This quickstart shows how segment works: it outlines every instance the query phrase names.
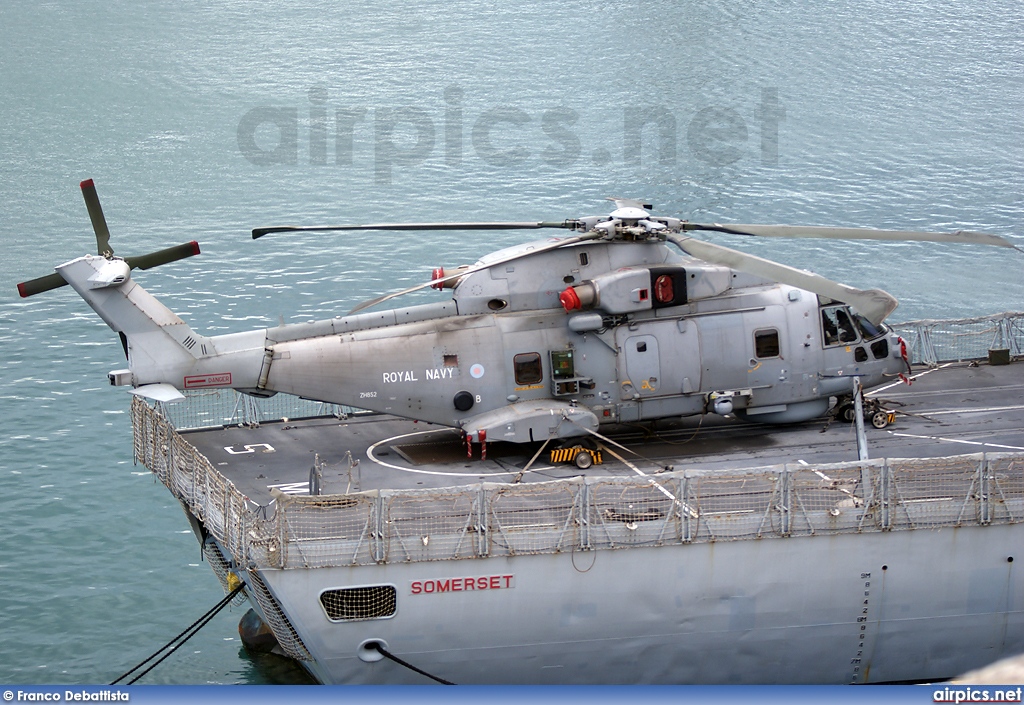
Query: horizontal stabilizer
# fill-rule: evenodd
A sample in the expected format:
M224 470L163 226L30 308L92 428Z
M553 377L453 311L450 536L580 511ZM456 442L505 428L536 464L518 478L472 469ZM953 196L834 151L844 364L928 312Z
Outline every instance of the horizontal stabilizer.
M182 401L186 398L176 388L169 384L163 383L145 385L129 391L131 394L160 402L170 403Z

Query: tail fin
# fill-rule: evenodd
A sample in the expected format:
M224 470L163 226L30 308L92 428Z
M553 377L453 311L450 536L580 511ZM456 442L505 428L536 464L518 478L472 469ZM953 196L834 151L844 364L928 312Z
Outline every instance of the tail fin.
M114 385L150 386L150 393L137 392L159 400L168 400L176 396L170 388L156 389L151 385L172 386L177 389L204 387L229 387L257 391L263 368L269 365L265 351L266 335L263 330L211 337L199 336L176 315L131 279L131 270L151 268L200 254L199 244L193 241L140 256L114 257L109 234L92 178L80 184L96 237L98 256L85 256L56 267L57 272L18 284L19 295L26 297L70 284L109 326L120 335L130 369L111 372L108 377Z
M57 271L82 297L113 330L121 334L135 385L162 382L173 382L169 377L169 371L192 366L203 351L201 340L185 322L125 274L122 278L119 271L128 269L122 260L112 260L88 255L56 267Z
M56 270L112 329L120 334L128 359L131 375L129 380L118 375L117 383L129 383L135 386L164 383L179 389L198 387L256 387L263 362L265 331L209 337L196 334L185 322L132 279L127 264L122 260L88 255L58 266Z

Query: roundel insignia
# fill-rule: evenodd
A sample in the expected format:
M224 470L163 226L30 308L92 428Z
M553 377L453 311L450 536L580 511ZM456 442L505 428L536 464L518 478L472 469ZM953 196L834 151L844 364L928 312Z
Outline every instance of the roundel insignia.
M474 364L470 367L470 375L475 379L479 379L483 377L485 372L484 366L478 363Z

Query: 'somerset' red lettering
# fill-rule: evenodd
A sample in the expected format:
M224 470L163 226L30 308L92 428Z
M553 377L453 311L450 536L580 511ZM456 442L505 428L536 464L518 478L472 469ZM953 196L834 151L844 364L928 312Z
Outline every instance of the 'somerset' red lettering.
M474 577L463 577L440 579L417 580L410 582L410 594L414 595L453 592L506 589L512 588L514 575L494 575Z

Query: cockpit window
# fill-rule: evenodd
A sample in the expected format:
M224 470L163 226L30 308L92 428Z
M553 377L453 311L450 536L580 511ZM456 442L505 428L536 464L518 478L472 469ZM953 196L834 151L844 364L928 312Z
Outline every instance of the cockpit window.
M844 306L832 306L822 308L822 327L825 346L850 344L858 341L859 337L849 312Z
M887 333L887 328L883 323L877 326L860 314L853 313L853 317L864 339L871 340Z

